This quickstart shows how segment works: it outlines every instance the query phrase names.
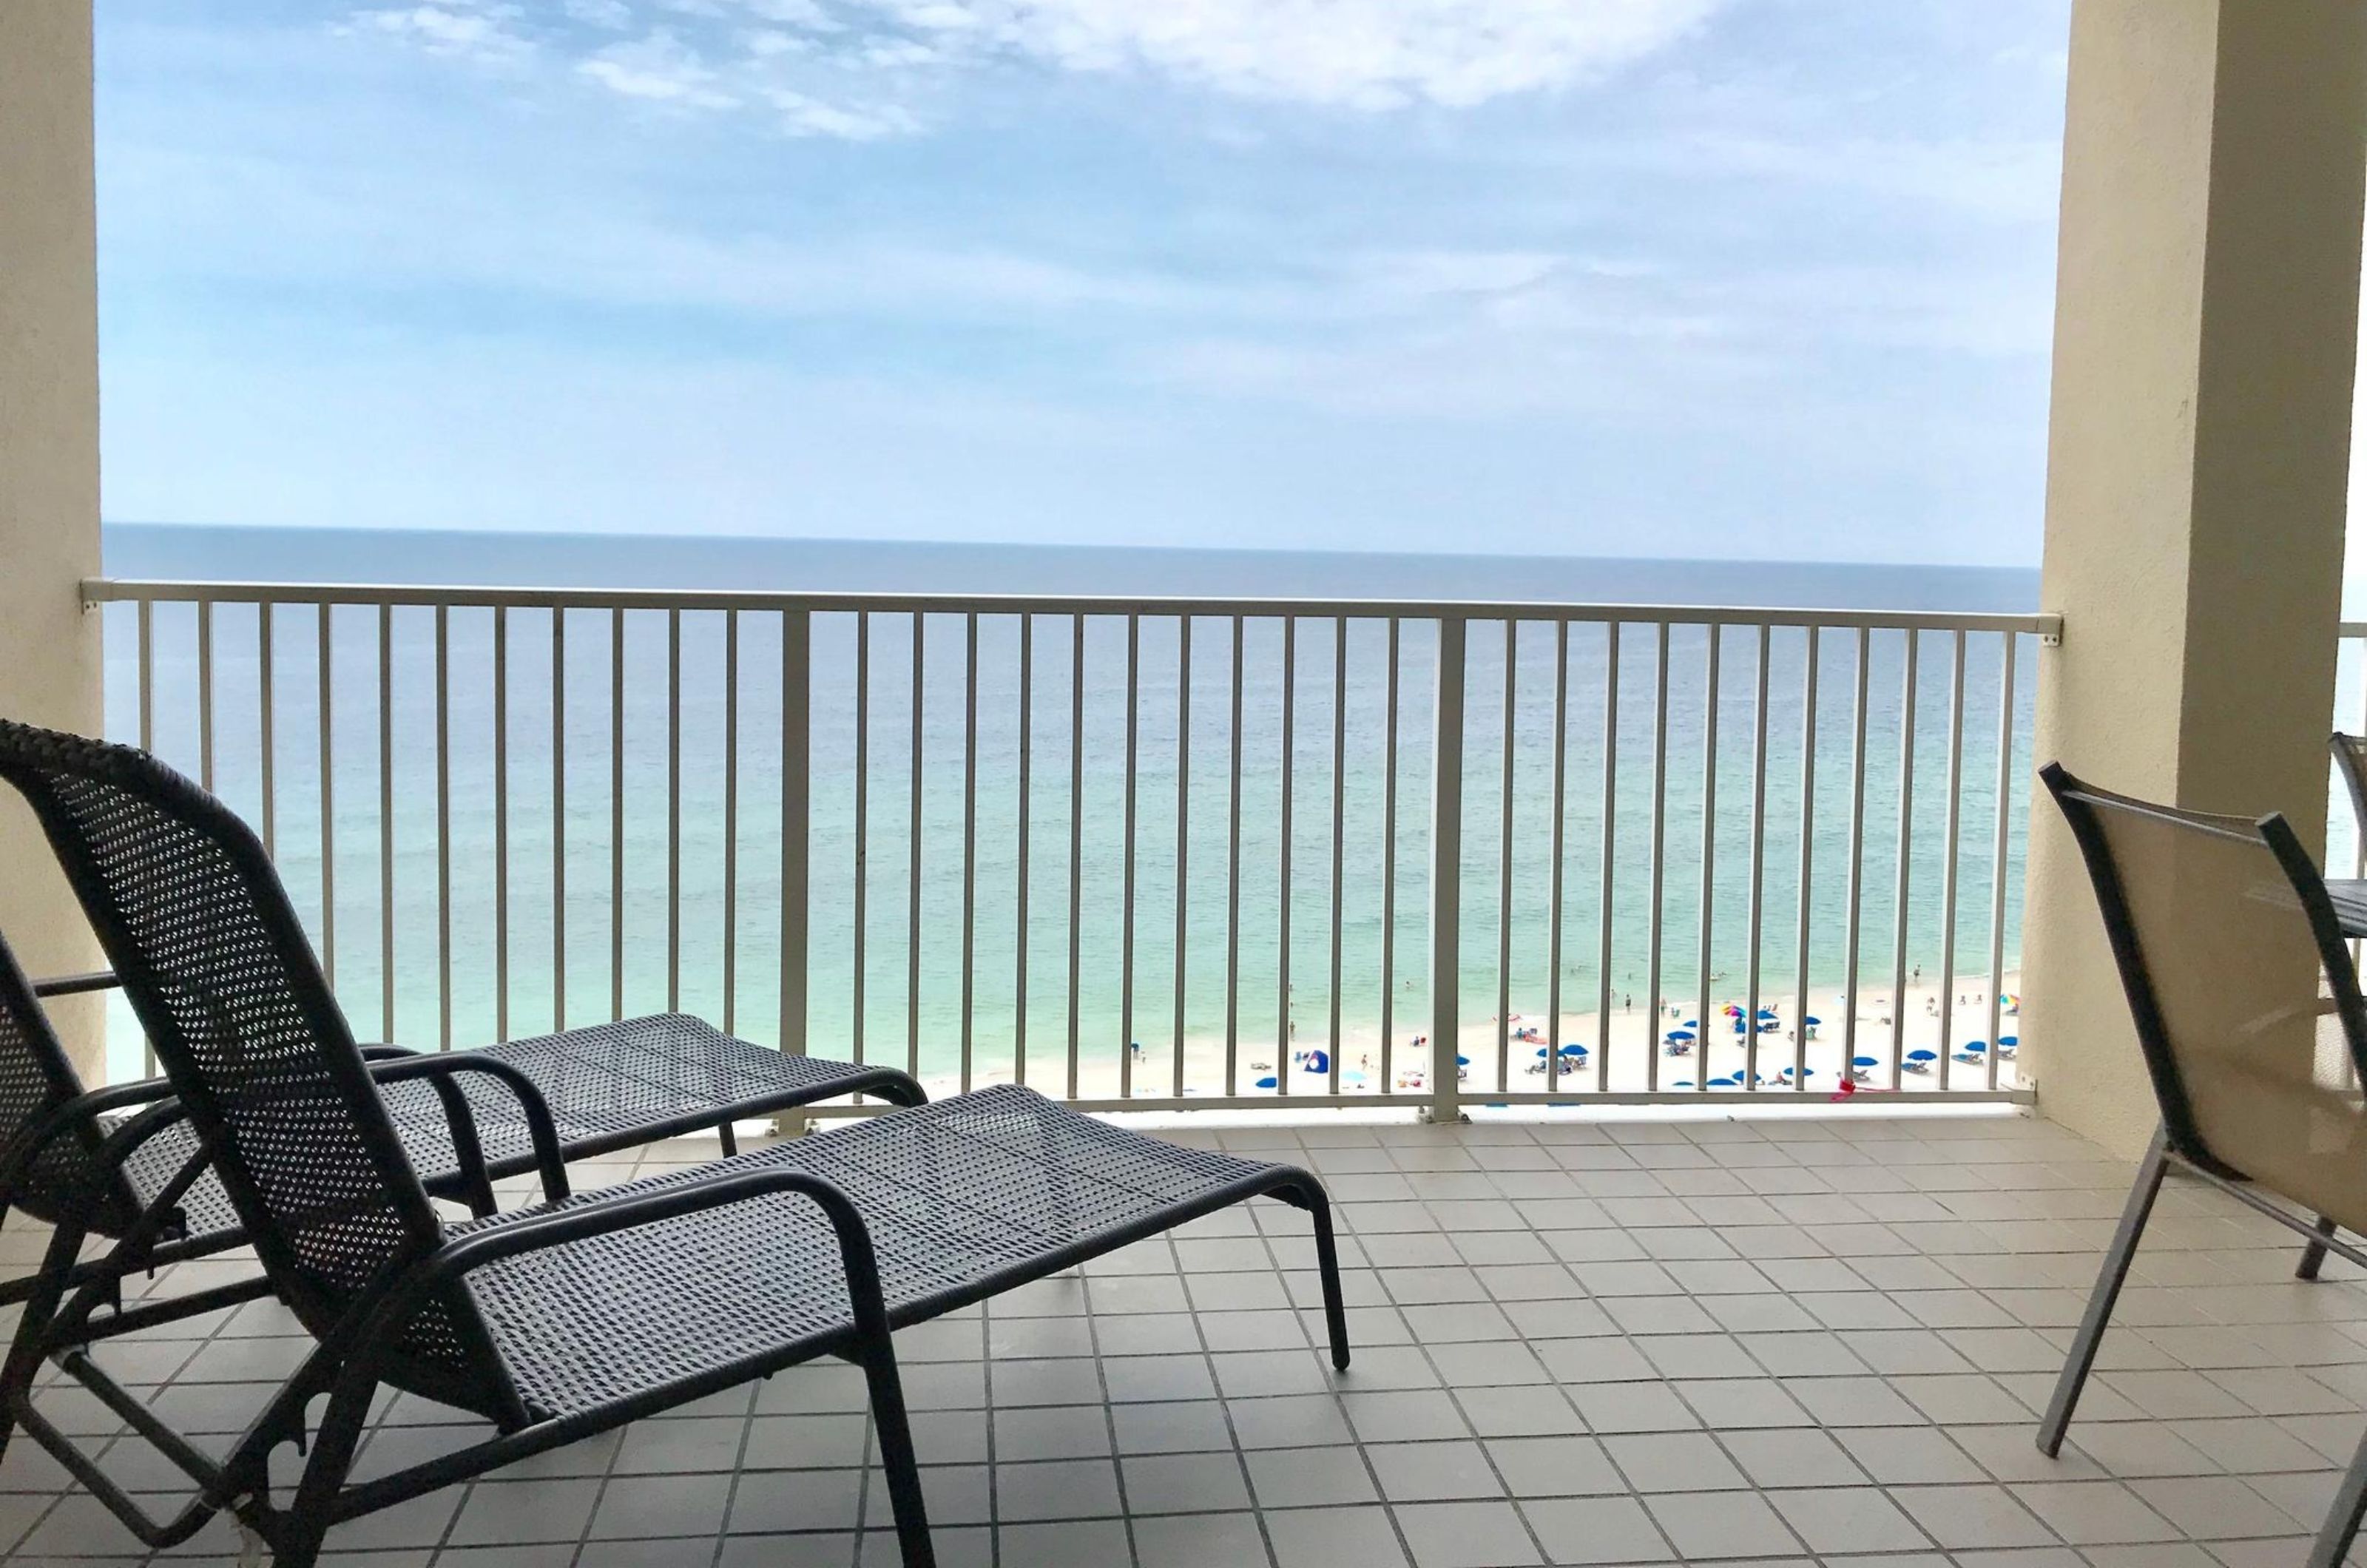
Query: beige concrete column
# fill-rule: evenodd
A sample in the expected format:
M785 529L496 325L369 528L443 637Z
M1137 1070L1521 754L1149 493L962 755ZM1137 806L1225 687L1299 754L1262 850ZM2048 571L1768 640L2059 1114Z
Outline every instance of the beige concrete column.
M101 723L98 617L82 610L78 582L99 570L98 409L91 0L0 0L0 715L95 733ZM0 790L0 929L26 967L37 975L97 967L97 952L30 818L12 791ZM97 1004L82 1000L59 1010L71 1046L95 1081L99 1038Z
M2206 810L2288 813L2313 842L2323 833L2343 544L2367 150L2367 6L2351 0L2077 0L2072 25L2043 592L2044 606L2065 615L2065 642L2042 660L2035 752L2112 788ZM2022 1060L2044 1113L2126 1154L2139 1150L2156 1121L2127 1015L2077 851L2043 789L2033 804L2026 923Z

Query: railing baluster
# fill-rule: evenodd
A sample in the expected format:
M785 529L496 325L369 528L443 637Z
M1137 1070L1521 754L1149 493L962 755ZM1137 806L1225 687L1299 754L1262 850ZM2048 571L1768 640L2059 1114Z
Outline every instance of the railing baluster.
M1614 942L1613 926L1614 909L1618 732L1622 628L1616 620L1605 623L1605 666L1598 914L1598 1014L1594 1082L1599 1090L1611 1087ZM1659 1012L1656 1004L1643 1040L1647 1061L1658 1059L1659 1042Z
M139 680L139 743L142 751L154 752L153 726L154 675L153 604L144 598L137 604L137 626ZM153 1045L142 1032L144 1076L151 1077L157 1076L157 1065ZM322 612L325 619L328 608L324 605Z
M1702 863L1700 887L1696 1047L1700 1058L1695 1081L1696 1092L1706 1093L1713 1070L1710 1043L1714 1028L1711 1005L1715 885L1716 774L1718 742L1722 638L1719 626L1706 626L1705 699L1704 712ZM1749 1032L1756 1019L1745 1020L1744 1043L1748 1053Z
M1467 622L1442 615L1437 623L1429 903L1430 954L1430 1120L1442 1123L1462 1120L1459 1066L1460 943L1463 763Z
M625 888L625 716L626 617L623 609L613 611L611 623L610 760L610 964L611 1020L624 1017Z
M1397 1087L1393 1068L1395 973L1396 881L1398 852L1399 716L1400 673L1400 620L1393 615L1387 620L1387 660L1384 721L1384 797L1381 849L1380 1052L1380 1077L1375 1093L1394 1094Z
M1948 737L1949 763L1942 866L1941 964L1939 998L1939 1075L1942 1087L1948 1088L1954 1037L1954 1021L1959 839L1965 733L1965 634L1960 629L1953 635L1952 665L1952 699Z
M316 689L318 734L321 876L321 954L324 978L333 993L335 987L336 949L334 875L334 698L331 606L324 603L316 606ZM142 651L142 694L143 708L149 698L145 648ZM144 631L146 604L141 605Z
M1185 615L1178 618L1177 753L1175 884L1174 996L1173 1000L1172 1094L1179 1100L1184 1096L1187 1009L1189 844L1192 716L1192 616Z
M959 1084L959 1092L968 1093L973 1083L976 940L977 782L978 725L977 698L978 669L978 617L974 612L965 617L965 690L963 790L963 886L961 950L962 954Z
M2010 838L2012 807L2014 711L2016 701L2016 659L2019 638L2016 633L2003 634L1996 783L1996 807L1992 859L1993 873L1988 986L1988 1029L1985 1088L1994 1091L1998 1086L2002 1011L2002 994Z
M1080 1026L1083 744L1085 619L1082 613L1071 615L1069 805L1070 815L1069 865L1066 1067L1066 1093L1070 1100L1078 1098L1081 1057Z
M1500 773L1497 979L1498 983L1496 1026L1498 1056L1497 1088L1501 1093L1512 1089L1509 1055L1512 951L1512 868L1518 637L1519 621L1507 615L1504 622L1501 764Z
M1342 1069L1342 997L1346 670L1348 620L1345 616L1335 618L1333 659L1330 924L1330 959L1328 1033L1329 1092L1336 1097L1341 1092Z
M1649 897L1648 914L1648 995L1655 1020L1648 1039L1659 1033L1661 1008L1662 922L1669 716L1668 705L1671 625L1664 621L1656 623L1656 693L1653 714L1653 751ZM1710 1032L1706 1017L1696 1018L1694 1045L1702 1062L1696 1077L1705 1077ZM1648 1090L1658 1090L1659 1053L1648 1051Z
M1139 617L1129 614L1126 618L1126 699L1121 913L1120 1006L1118 1096L1123 1099L1132 1098L1132 1073L1135 1039L1134 1023L1138 795L1138 750L1139 717Z
M740 615L737 610L725 611L723 865L721 893L723 934L721 962L723 1032L736 1033L738 818Z
M381 604L378 619L378 673L379 799L379 804L380 918L381 1041L387 1043L396 1043L396 999L394 907L391 607Z
M266 856L276 859L276 720L274 690L273 604L267 600L256 605L258 678L258 714L259 773L262 837Z
M1023 613L1018 618L1019 642L1019 700L1018 717L1015 929L1014 1080L1024 1086L1027 1080L1028 973L1031 932L1029 903L1030 897L1032 806L1033 616Z
M200 601L198 607L198 695L199 726L200 783L209 793L214 790L214 734L213 601Z
M793 1055L808 1055L811 730L811 611L791 610L783 613L779 770L781 777L781 898L778 1020L779 1049Z
M1855 1070L1862 921L1865 771L1868 738L1871 638L1870 628L1858 628L1854 681L1852 791L1845 933L1845 988L1843 1012L1843 1048L1840 1070L1844 1077L1853 1077Z
M922 884L925 636L926 614L916 610L912 616L912 641L911 665L911 700L910 774L908 842L907 1052L906 1071L917 1077L919 1070L921 976Z
M1812 892L1815 863L1816 773L1820 632L1817 626L1805 627L1801 808L1793 1067L1793 1089L1804 1093L1807 1077L1806 1045L1810 1029L1811 1003Z
M668 611L667 761L667 1010L679 1011L682 934L681 898L681 770L682 731L681 611Z
M452 1011L450 799L448 608L440 604L436 607L434 625L435 671L435 750L436 814L439 1050L449 1051L453 1040Z
M552 1027L554 1032L566 1029L567 937L566 684L566 610L560 605L551 608L551 671L552 896L553 951Z
M1546 1077L1548 1089L1558 1092L1560 1085L1561 1010L1563 973L1564 876L1569 669L1569 621L1560 618L1554 623L1555 674L1551 779L1550 864L1548 882L1548 966Z
M509 882L510 867L508 741L507 607L496 605L493 611L493 690L494 857L495 1040L509 1039Z
M1761 1003L1762 914L1769 733L1770 660L1772 650L1772 627L1762 623L1759 628L1756 671L1750 865L1747 919L1746 1009L1749 1017L1744 1088L1754 1090L1759 1088L1759 1017Z
M1240 899L1240 879L1244 624L1241 615L1231 616L1229 818L1225 1073L1225 1095L1239 1095Z
M1278 1094L1285 1097L1291 1093L1290 1075L1295 1032L1291 969L1294 790L1296 677L1296 617L1285 615L1282 620L1282 699L1280 741L1280 781L1278 858L1278 1036L1275 1073Z
M1894 896L1892 1074L1889 1087L1898 1089L1902 1084L1907 1021L1908 907L1911 879L1912 810L1918 685L1919 635L1911 629L1905 633L1900 742L1898 829Z
M855 613L854 829L852 883L851 1032L853 1059L859 1064L866 1062L866 1032L868 852L870 644L871 613L866 610Z

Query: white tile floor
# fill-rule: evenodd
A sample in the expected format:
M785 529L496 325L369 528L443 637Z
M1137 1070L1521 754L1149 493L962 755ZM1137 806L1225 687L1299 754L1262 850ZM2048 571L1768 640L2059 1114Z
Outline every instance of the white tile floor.
M2034 1423L2124 1195L2128 1168L2047 1124L2022 1118L1852 1118L1823 1121L1493 1123L1454 1129L1325 1125L1188 1135L1316 1168L1339 1203L1356 1364L1342 1377L1327 1367L1304 1216L1276 1204L1234 1211L899 1337L945 1562L1021 1568L1442 1568L1709 1562L2263 1568L2297 1562L2361 1430L2367 1394L2367 1293L2338 1267L2317 1286L2293 1282L2290 1237L2212 1193L2175 1184L2164 1200L2063 1459L2033 1451ZM396 1568L616 1568L643 1564L879 1565L896 1561L855 1371L837 1364L802 1369L358 1522L332 1538L334 1562ZM279 1310L257 1304L108 1352L186 1432L233 1431L305 1348ZM21 1438L0 1465L0 1532L9 1566L142 1560L114 1520ZM78 1390L51 1389L42 1402L130 1488L171 1487L171 1471ZM447 1409L395 1400L361 1455L365 1472L394 1468L475 1436ZM220 1521L169 1562L233 1560ZM188 1265L164 1289L221 1272Z

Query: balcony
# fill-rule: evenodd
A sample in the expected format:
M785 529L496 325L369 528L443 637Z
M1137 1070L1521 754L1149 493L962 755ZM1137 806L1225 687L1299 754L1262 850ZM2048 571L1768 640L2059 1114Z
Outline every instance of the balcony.
M1236 1210L899 1338L943 1561L955 1564L1453 1568L1695 1561L2248 1565L2296 1562L2359 1437L2367 1376L2367 1295L2339 1262L2318 1284L2294 1283L2290 1235L2191 1184L2167 1191L2061 1460L2039 1457L2031 1437L2124 1191L2128 1168L2066 1132L2009 1110L1874 1115L1380 1125L1330 1120L1173 1134L1307 1163L1338 1200L1357 1359L1344 1376L1323 1362L1302 1218L1274 1206ZM810 1365L333 1532L327 1561L357 1565L878 1564L896 1561L878 1474L866 1475L863 1386L852 1367ZM309 1343L267 1302L103 1351L181 1428L229 1439ZM0 1528L12 1566L131 1559L121 1528L22 1439L0 1466ZM360 1458L363 1471L414 1461L474 1435L452 1412L404 1396L387 1404ZM134 1491L173 1473L127 1435L100 1461ZM52 1389L42 1408L96 1439L118 1425L86 1395ZM176 1267L149 1287L166 1293L219 1281L234 1261ZM236 1534L220 1518L182 1551L232 1561ZM712 1156L711 1143L661 1146L641 1168ZM38 1258L38 1236L9 1228L11 1263Z

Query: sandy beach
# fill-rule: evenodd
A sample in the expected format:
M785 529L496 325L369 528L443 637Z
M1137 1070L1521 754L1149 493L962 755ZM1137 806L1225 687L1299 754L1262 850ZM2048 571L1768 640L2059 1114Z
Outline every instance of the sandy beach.
M1806 1092L1840 1093L1845 1058L1859 1060L1856 1092L1988 1089L1993 1042L1989 980L1976 976L1955 978L1944 1001L1948 1027L1942 1050L1942 996L1935 981L1908 985L1902 1016L1887 985L1860 987L1852 1030L1849 998L1839 986L1810 987L1807 1016L1818 1021L1799 1040L1796 995L1762 989L1759 1007L1774 1014L1755 1035L1739 1032L1727 1009L1747 1004L1740 988L1720 981L1711 993L1710 1030L1687 1027L1698 1017L1698 996L1657 1011L1642 1002L1613 1009L1606 1030L1597 1010L1565 1010L1556 1032L1542 1013L1467 1021L1459 1031L1466 1097L1483 1101L1491 1094L1631 1092L1693 1087L1706 1077L1713 1088L1784 1085L1786 1069L1805 1066ZM1296 1041L1279 1049L1273 1037L1243 1030L1229 1087L1222 1038L1189 1037L1182 1052L1185 1097L1280 1095L1276 1062L1297 1056L1288 1078L1290 1094L1330 1092L1331 1046L1302 1023ZM1432 1054L1419 1024L1398 1027L1395 1049L1386 1052L1376 1032L1344 1030L1336 1053L1343 1095L1411 1094L1426 1087ZM1168 1097L1175 1092L1175 1055L1167 1043L1147 1040L1128 1070L1112 1051L1087 1055L1076 1065L1075 1094L1085 1100ZM1057 1095L1070 1088L1066 1055L1031 1046L1026 1080ZM969 1079L972 1088L1019 1078L1012 1061L978 1061ZM1557 1081L1542 1069L1548 1033L1561 1043L1582 1045L1584 1055L1563 1055ZM923 1074L931 1094L959 1092L958 1073ZM2018 1020L2010 1000L1999 1005L1997 1036L2015 1038ZM2018 1087L2016 1065L2010 1055L1997 1063L1997 1088ZM1674 1055L1666 1037L1674 1031L1697 1036ZM2008 971L2002 989L2010 999L2019 987L2019 974Z

